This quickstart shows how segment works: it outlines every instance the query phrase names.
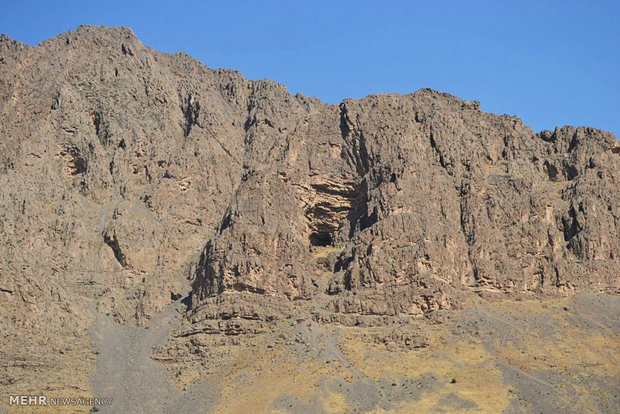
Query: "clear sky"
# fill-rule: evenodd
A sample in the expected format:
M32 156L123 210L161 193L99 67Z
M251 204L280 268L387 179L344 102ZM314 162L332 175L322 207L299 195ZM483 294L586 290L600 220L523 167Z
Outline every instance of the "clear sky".
M337 1L160 1L38 1L0 0L0 31L13 38L32 45L83 24L131 27L145 45L167 52L185 51L212 68L227 67L238 70L251 79L269 78L284 84L292 92L318 97L328 103L337 103L343 99L385 92L409 93L426 86L479 102L485 111L518 115L536 131L566 124L592 126L609 130L620 138L620 0L492 1L463 0L393 1Z

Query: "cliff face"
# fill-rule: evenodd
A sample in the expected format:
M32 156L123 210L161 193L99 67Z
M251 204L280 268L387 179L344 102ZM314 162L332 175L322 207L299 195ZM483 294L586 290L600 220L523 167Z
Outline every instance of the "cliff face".
M166 55L143 46L128 29L81 27L31 48L3 36L0 40L0 296L0 311L5 345L24 337L34 349L44 350L65 342L54 334L61 327L77 335L94 320L88 304L122 322L133 320L143 323L177 300L188 304L186 333L259 333L272 321L292 312L305 312L318 321L360 325L365 317L409 317L435 310L456 308L473 293L531 297L593 289L616 292L620 287L620 145L611 133L590 128L565 127L536 134L518 118L481 112L478 104L428 89L408 95L379 95L331 106L301 95L291 96L283 86L267 80L251 82L232 70L211 70L185 54Z
M455 308L467 292L484 291L531 295L570 292L589 288L615 290L619 288L620 223L617 208L619 170L618 144L611 134L588 128L567 127L535 134L517 118L484 113L473 103L430 90L422 90L408 96L373 96L357 101L344 101L339 107L297 108L300 97L283 115L270 97L251 107L245 142L262 139L261 148L270 148L270 155L249 162L216 234L209 240L196 268L191 305L222 301L231 292L251 292L250 297L275 296L290 299L311 299L322 297L319 313L328 313L330 319L343 320L342 314L371 315L417 315L431 310Z

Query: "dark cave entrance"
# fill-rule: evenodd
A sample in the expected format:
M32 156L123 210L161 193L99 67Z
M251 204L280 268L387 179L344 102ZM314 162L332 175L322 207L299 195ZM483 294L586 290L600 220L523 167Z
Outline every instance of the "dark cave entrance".
M317 247L324 247L329 246L331 245L333 240L331 234L326 232L312 232L309 239L311 245Z

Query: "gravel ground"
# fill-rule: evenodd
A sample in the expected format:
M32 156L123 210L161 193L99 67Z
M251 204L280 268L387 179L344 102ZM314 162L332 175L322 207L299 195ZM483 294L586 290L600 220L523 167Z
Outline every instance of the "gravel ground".
M97 367L91 379L95 395L113 398L112 406L108 407L100 407L100 412L119 413L162 413L185 412L209 412L216 394L212 388L201 383L194 384L184 392L176 388L168 381L169 375L165 366L150 358L152 348L166 341L169 333L177 321L177 312L171 307L151 321L147 329L129 325L122 326L113 321L111 317L98 314L97 319L90 332L98 350Z

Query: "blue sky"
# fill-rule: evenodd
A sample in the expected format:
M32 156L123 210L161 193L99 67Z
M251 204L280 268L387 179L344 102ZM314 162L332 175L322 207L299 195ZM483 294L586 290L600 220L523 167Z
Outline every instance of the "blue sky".
M210 67L228 67L238 70L251 79L270 78L287 86L292 93L300 92L333 103L374 93L390 92L409 93L426 86L479 102L485 111L518 115L536 131L566 124L592 126L609 130L620 138L620 0L494 1L388 1L207 1L201 2L141 1L11 1L1 0L0 31L13 38L32 45L83 24L131 27L144 44L165 52L185 51Z

